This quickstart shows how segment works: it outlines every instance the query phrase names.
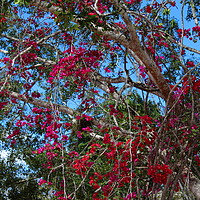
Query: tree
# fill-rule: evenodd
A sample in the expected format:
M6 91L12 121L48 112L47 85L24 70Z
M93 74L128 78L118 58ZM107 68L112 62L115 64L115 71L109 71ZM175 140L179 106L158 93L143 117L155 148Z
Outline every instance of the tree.
M1 131L7 135L3 139L5 144L9 138L13 149L20 149L30 167L40 177L39 186L48 188L50 198L67 199L162 199L173 199L175 192L180 191L183 199L199 199L200 160L199 147L199 100L200 86L198 57L200 52L196 47L199 42L199 2L192 0L179 2L171 1L112 0L79 1L65 0L39 1L30 0L2 1L1 17L0 22L2 53L0 102L1 122ZM181 13L174 17L172 13L177 11ZM39 162L43 162L40 168Z

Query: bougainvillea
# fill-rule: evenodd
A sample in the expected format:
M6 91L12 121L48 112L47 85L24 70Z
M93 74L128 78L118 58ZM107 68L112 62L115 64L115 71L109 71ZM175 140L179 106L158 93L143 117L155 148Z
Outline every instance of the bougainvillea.
M165 165L161 165L157 164L156 166L149 166L148 171L148 176L149 174L152 178L154 183L165 184L166 184L167 178L169 174L172 174L172 170L167 167L169 166Z
M29 182L32 178L37 181L37 186L41 192L38 198L59 199L115 200L142 199L156 199L159 195L161 199L173 199L174 193L179 192L183 197L188 194L188 198L199 198L198 190L199 174L199 134L200 86L198 57L200 53L197 47L199 43L199 4L192 0L180 3L173 1L109 0L66 1L62 0L38 1L34 0L3 1L0 16L1 45L0 86L0 111L2 142L13 155L20 155L26 162L26 168L30 168L34 175L19 183ZM180 15L174 16L176 11L180 11ZM191 18L193 22L187 23ZM187 14L183 11L188 10Z

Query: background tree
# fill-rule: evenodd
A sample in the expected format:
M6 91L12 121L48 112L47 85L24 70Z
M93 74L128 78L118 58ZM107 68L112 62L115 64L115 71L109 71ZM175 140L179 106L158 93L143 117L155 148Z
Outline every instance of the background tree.
M0 92L1 96L1 124L2 140L6 143L10 138L13 149L21 150L20 154L33 171L34 177L40 177L39 186L33 185L42 191L47 187L48 198L71 199L156 199L172 199L175 191L181 191L182 198L190 199L199 198L199 130L199 95L200 89L198 56L200 52L196 47L199 42L199 23L198 2L193 0L177 3L173 1L145 1L139 0L121 1L117 0L101 1L22 1L3 1L1 15L1 32L2 56ZM174 17L172 13L177 11L181 13ZM38 195L36 199L45 198ZM23 189L18 193L23 194Z

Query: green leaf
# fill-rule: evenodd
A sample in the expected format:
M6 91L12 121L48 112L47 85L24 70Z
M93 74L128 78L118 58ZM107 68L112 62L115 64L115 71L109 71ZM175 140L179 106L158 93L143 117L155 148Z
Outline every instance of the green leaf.
M49 3L47 7L48 8L50 8L52 5L52 3Z
M170 13L170 9L169 8L165 8L162 13L164 14L162 15L169 15Z
M172 29L176 27L177 24L175 20L173 18L170 22L171 26L170 28L172 28Z

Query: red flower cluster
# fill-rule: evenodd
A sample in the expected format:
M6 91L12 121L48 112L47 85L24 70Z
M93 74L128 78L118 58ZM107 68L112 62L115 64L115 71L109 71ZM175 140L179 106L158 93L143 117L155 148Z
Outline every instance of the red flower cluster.
M7 102L0 102L0 110L4 108L4 106L5 106L9 103Z
M5 14L4 13L0 13L0 15L3 17L0 17L0 23L5 23L7 21L5 17L4 18Z
M10 134L7 138L9 139L15 136L20 134L20 130L19 129L15 129L12 134Z
M192 31L197 33L198 36L200 36L200 26L196 26L192 28Z
M152 178L154 183L165 184L167 180L168 175L171 174L172 174L172 170L170 169L169 169L168 165L160 165L158 164L154 166L149 166L148 172L148 176L149 174Z
M189 67L194 67L195 65L193 61L189 61L186 63L186 67L191 68Z
M195 161L196 161L198 166L200 166L200 155L196 155L195 157Z
M178 29L177 32L179 37L181 38L182 36L186 36L184 37L189 38L190 34L191 36L190 29L183 29L185 30L181 29Z
M29 64L35 61L37 57L38 56L34 53L27 53L22 55L21 56L20 61L22 61L22 64L25 65Z
M152 11L152 7L148 5L146 8L146 12L148 13L151 13Z
M93 162L89 162L90 157L89 155L85 155L80 159L78 159L74 160L73 168L75 169L76 174L80 175L84 177L85 177L85 173L88 169L89 168L94 164Z

